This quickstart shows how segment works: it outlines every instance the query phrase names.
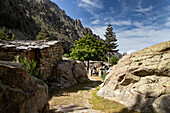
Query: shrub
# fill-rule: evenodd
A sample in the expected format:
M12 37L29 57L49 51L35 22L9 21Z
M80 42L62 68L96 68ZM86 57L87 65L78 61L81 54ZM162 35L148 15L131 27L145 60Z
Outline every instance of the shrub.
M116 56L112 56L110 59L110 62L112 66L117 64L119 60Z
M61 57L68 58L69 58L69 54L65 54Z
M7 31L5 27L3 27L3 28L0 32L0 39L5 40L15 40L15 34L13 34L12 30Z
M101 74L101 78L104 80L107 75L107 73L106 73L102 75Z
M22 58L24 59L19 59L19 58L15 56L16 60L17 61L13 61L15 62L20 61L18 62L24 65L25 65L27 71L30 75L40 79L42 80L42 75L40 73L40 68L37 67L37 61L33 60L28 60L27 57Z

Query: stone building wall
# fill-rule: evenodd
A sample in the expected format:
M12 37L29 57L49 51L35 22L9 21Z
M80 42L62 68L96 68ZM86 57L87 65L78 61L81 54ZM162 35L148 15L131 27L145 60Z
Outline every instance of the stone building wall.
M53 69L54 65L62 59L63 51L63 42L59 41L23 41L4 41L0 40L0 60L5 61L11 61L15 60L15 57L13 56L19 56L19 58L27 57L29 59L36 59L34 60L38 61L38 66L40 67L40 71L41 73L44 77L44 79L48 79L48 77L50 77L52 69Z
M63 51L62 44L57 44L57 46L55 45L51 47L44 49L38 51L38 55L39 63L40 70L43 75L45 78L49 78L52 73L51 73L54 66L55 65L62 59Z

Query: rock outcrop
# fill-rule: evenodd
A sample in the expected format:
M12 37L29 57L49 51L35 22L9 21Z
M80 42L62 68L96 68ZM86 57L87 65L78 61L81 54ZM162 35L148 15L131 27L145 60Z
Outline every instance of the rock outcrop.
M50 0L1 0L0 3L1 10L0 11L0 27L6 26L4 27L11 29L12 29L17 39L23 40L30 39L35 39L35 37L41 30L43 28L48 32L52 40L53 39L62 39L66 40L70 44L74 43L74 41L85 36L87 33L93 34L90 28L84 28L82 25L80 20L74 20L68 16L67 15L64 10L60 9L57 5Z
M118 64L113 67L111 72L106 76L104 83L102 87L97 94L100 96L110 99L115 100L124 104L128 107L139 111L146 112L151 112L155 111L161 113L168 113L170 110L170 41L166 42L164 42L144 49L138 52L133 53L129 55L124 56L118 63Z
M44 83L38 79L35 78L29 75L28 74L25 70L24 66L20 64L18 64L11 62L4 61L0 61L0 113L48 113L48 86Z
M82 63L82 62L69 59L63 59L65 60L61 60L53 69L51 76L49 80L49 85L54 87L58 86L56 87L61 87L61 88L65 87L69 87L77 83L80 83L89 81L86 71L84 63Z

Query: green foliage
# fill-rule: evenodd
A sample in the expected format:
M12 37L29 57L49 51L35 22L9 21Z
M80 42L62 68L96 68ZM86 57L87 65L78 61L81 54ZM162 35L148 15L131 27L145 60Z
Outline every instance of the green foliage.
M108 63L110 63L111 52L116 52L119 50L117 49L116 49L118 45L116 44L118 43L114 43L117 41L115 33L112 31L114 29L110 26L112 25L110 23L107 28L104 36L106 37L105 42L106 48L108 59Z
M5 40L15 40L15 34L13 34L12 30L7 31L5 27L3 27L3 28L0 32L0 39Z
M38 34L36 37L36 40L40 40L49 39L49 34L43 27L42 29Z
M6 33L5 33L1 31L0 32L0 39L5 40L9 40L7 37Z
M65 54L61 57L68 58L69 58L69 54Z
M13 61L15 62L20 61L18 62L24 65L25 65L27 71L30 75L40 79L42 80L42 75L40 74L40 70L37 66L37 61L33 60L28 60L27 57L22 58L24 59L19 59L19 58L15 56L15 57L17 61Z
M106 73L102 75L101 74L101 78L104 80L107 75L107 73Z
M113 55L110 59L110 62L112 66L117 64L119 60L116 56Z
M107 52L116 52L119 50L116 50L117 46L118 46L117 43L114 43L117 41L115 33L112 31L114 29L110 26L112 25L110 23L107 28L104 36L106 37L105 41L106 47Z
M75 44L73 50L72 48L72 53L70 53L71 58L70 56L70 58L77 60L86 61L93 60L102 61L106 59L106 54L105 45L103 41L101 40L97 40L92 34L90 37L90 34L87 34L86 36L79 40L74 43Z

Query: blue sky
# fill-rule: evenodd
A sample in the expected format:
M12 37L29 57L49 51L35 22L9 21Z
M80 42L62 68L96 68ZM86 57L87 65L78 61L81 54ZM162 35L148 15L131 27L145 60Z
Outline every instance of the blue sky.
M111 24L117 37L120 53L125 53L123 52L131 53L135 51L137 51L149 46L162 42L170 40L170 0L50 0L56 3L61 9L65 10L67 15L74 19L79 19L81 20L84 27L88 27L92 29L93 33L98 34L101 38L105 39L104 35L107 27L108 23L112 23Z

